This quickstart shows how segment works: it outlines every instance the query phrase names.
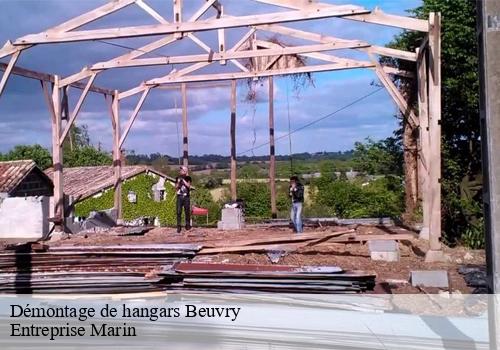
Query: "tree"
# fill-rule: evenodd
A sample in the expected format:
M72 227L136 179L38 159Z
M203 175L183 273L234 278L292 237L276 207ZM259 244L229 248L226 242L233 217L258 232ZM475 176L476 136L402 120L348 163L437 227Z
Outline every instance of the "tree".
M10 151L1 157L3 161L4 160L25 160L29 159L34 160L38 167L43 170L51 166L52 162L52 158L51 155L47 149L38 144L33 145L17 145Z
M63 144L63 165L67 167L91 166L106 165L110 165L112 162L112 157L108 153L94 147L90 142L87 125L73 125L69 133L68 138L66 138Z
M415 17L427 20L429 12L441 12L443 20L442 25L442 113L441 117L443 166L442 171L442 188L443 226L446 240L454 242L467 230L471 223L467 218L467 211L470 206L464 206L460 199L460 184L464 178L470 179L474 184L479 177L481 167L480 148L478 58L476 32L476 20L477 16L475 2L467 0L424 0L423 5L412 10ZM422 33L408 32L396 36L390 47L413 51L419 46L423 38ZM404 94L410 97L414 105L415 95L414 84L405 79L397 81ZM393 60L387 60L392 64L401 69L415 71L415 63ZM479 199L471 199L481 205Z
M390 137L383 140L376 142L368 137L364 143L356 141L353 155L353 159L356 169L371 175L402 175L402 159L403 157L401 141L394 137Z

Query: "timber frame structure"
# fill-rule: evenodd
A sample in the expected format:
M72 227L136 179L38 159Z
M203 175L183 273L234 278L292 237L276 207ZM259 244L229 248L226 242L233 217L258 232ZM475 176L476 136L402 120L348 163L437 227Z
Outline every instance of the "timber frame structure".
M272 210L276 214L274 147L273 76L364 68L373 70L396 104L401 114L411 125L419 130L418 155L418 181L422 204L424 224L420 237L429 239L430 247L426 257L427 262L443 259L440 240L441 232L441 150L440 140L441 94L441 17L439 13L430 13L428 20L387 14L379 9L369 10L359 6L326 4L310 0L251 0L255 2L280 7L279 11L255 15L231 16L224 12L223 0L203 0L198 10L189 18L183 18L182 0L173 0L173 20L169 21L143 0L112 0L106 4L40 33L27 35L6 43L0 50L0 58L10 57L9 63L0 63L0 67L4 72L0 81L0 96L3 91L10 75L14 74L40 80L52 120L52 152L54 172L54 192L53 211L56 230L63 231L65 214L63 184L62 146L89 92L103 94L109 103L113 135L113 162L115 178L115 206L121 219L121 153L122 147L151 89L158 88L180 88L182 96L183 146L183 163L188 166L188 127L186 90L196 82L231 81L231 95L230 135L231 141L231 196L236 199L236 79L268 77L269 93L270 179ZM154 41L120 56L84 67L80 72L64 77L36 72L14 66L21 53L36 45L71 42L155 36ZM347 40L292 28L283 24L326 18L333 18L388 26L426 33L425 39L415 53L373 45L361 40ZM110 90L97 87L93 83L102 71L124 67L139 67L178 64L191 64L178 69L173 69L169 74L145 81L126 91ZM131 5L138 6L159 23L153 25L84 30L78 28ZM415 78L413 73L401 71L393 67L383 66L376 55L415 62L418 82L418 111L408 104L391 77L397 75ZM192 41L205 52L200 54L175 56L141 57L176 41L188 39ZM276 68L274 63L287 54L312 58L323 63L289 68ZM120 125L120 101L136 94L142 95L123 129ZM283 46L257 37L262 32L285 36L311 42L307 45ZM216 62L222 65L232 64L237 71L229 73L191 74ZM367 54L366 61L340 57L324 52L348 49ZM233 28L247 28L246 32L234 46L226 47L226 33ZM217 48L213 49L197 36L197 31L217 31ZM74 108L69 112L67 93L70 86L83 90ZM243 65L241 59L256 61L259 57L267 59L267 65ZM201 19L209 11L214 13L213 17Z

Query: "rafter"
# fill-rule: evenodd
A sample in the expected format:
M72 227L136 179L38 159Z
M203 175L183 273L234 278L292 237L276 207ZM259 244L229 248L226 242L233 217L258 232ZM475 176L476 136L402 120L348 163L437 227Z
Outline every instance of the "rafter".
M46 30L45 33L55 34L67 32L78 28L84 25L92 22L112 13L117 11L134 3L137 0L114 0L116 1L111 1L104 5L83 14L52 28ZM27 49L33 45L13 45L9 40L1 50L0 48L0 58L4 57L20 50Z
M378 8L375 9L366 14L358 15L354 14L350 16L344 16L343 18L351 20L388 26L396 27L404 29L424 32L428 32L428 26L427 21L408 17L386 14ZM312 2L308 0L255 0L253 1L279 6L289 9L302 10L313 7L323 9L339 8L343 6L339 5L335 5L323 3Z

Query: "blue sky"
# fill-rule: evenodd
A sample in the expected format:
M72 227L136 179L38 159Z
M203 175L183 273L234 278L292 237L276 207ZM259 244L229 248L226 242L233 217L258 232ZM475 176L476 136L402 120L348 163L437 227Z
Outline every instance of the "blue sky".
M313 74L314 84L295 94L290 78L275 78L275 108L276 136L280 137L288 132L288 113L290 114L291 128L296 129L328 114L377 89L372 83L378 83L372 70L351 70L345 71ZM388 137L397 126L396 108L385 90L381 90L359 103L292 135L293 152L337 151L351 149L355 142L369 137L377 139ZM50 122L39 81L13 76L0 100L0 152L5 152L17 144L34 144L50 145ZM190 154L229 154L229 86L188 90L188 106ZM178 151L178 136L177 129L180 119L180 93L168 90L154 90L148 97L123 148L140 153L160 152L175 156ZM0 43L28 34L42 31L98 6L106 2L97 0L0 0L2 10L0 16ZM56 45L39 45L22 53L17 65L23 67L66 76L77 72L87 65L123 54L127 50L98 42L87 42ZM247 90L246 82L238 83L237 128L237 153L268 141L267 108L267 82L257 83L257 104L252 104L244 101ZM347 39L360 39L379 45L387 44L399 29L338 19L326 19L286 25L292 27ZM76 122L88 125L92 142L99 143L106 149L111 150L111 126L107 107L102 96L90 93ZM137 85L142 81L167 74L172 67L113 69L100 74L96 80L97 85L124 90ZM156 23L136 6L131 6L90 25L86 28L150 24ZM419 6L420 0L336 0L322 2L359 5L372 10L376 6L389 13L405 15L405 10ZM248 0L222 0L227 14L240 15L283 10L269 5L256 5ZM203 53L186 38L158 51L159 55L173 55ZM168 19L172 17L171 0L145 0ZM122 126L126 122L139 96L125 99L121 107ZM184 0L186 18L203 4L204 0ZM154 37L116 41L131 47L138 47L158 38ZM242 33L241 29L227 30L227 46L234 44ZM198 35L213 47L217 46L215 32L205 32ZM287 137L276 144L277 154L287 154L289 149ZM76 104L78 90L70 90L70 103ZM228 67L207 68L203 72L233 69L228 63ZM268 147L254 149L254 154L266 154ZM282 38L286 44L299 44L292 39ZM353 57L349 53L335 52L339 56Z

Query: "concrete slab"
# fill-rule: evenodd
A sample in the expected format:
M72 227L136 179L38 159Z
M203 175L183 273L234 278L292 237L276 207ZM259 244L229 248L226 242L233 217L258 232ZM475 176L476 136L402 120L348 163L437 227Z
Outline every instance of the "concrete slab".
M371 252L371 259L375 261L380 261L395 262L399 261L400 257L400 255L399 251L387 252L379 252L373 251L375 252Z
M49 231L49 224L48 220L49 214L49 197L41 196L36 197L10 197L2 199L0 206L0 238L21 238L38 239L46 236Z
M450 261L451 258L447 255L441 250L427 250L425 258L425 262L446 262Z
M441 288L449 288L448 273L446 270L433 270L429 271L411 271L411 275L410 278L412 286L436 287Z
M394 252L398 250L398 243L394 240L373 240L368 242L368 245L370 252Z

